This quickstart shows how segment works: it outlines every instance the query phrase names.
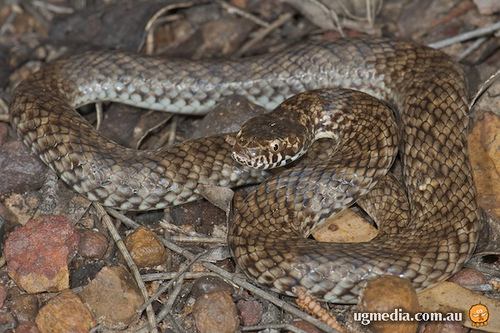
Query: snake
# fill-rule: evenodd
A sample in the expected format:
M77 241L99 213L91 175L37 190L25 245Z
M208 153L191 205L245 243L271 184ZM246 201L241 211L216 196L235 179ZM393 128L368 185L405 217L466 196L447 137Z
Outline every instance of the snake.
M249 184L259 184L249 194L235 196L233 219L229 227L228 244L238 266L259 284L285 294L294 295L294 288L303 287L312 295L329 302L355 303L366 281L387 274L408 279L417 290L425 289L457 272L471 255L477 243L479 224L472 173L468 157L466 136L468 125L467 85L462 68L445 53L408 41L361 37L326 41L305 41L276 52L236 59L193 60L164 58L117 51L90 51L68 56L45 65L15 87L10 105L10 120L19 138L70 187L90 200L121 210L146 210L159 209L200 199L206 187L238 187ZM185 114L204 115L223 97L238 94L273 111L246 122L240 132L192 140L154 150L137 150L121 146L100 133L77 112L78 107L98 101L112 101L149 109ZM370 195L377 200L370 206L377 219L386 217L395 221L381 224L379 235L371 241L358 243L319 243L308 237L311 228L324 222L328 215ZM331 141L335 152L327 159L299 159L312 143L322 139ZM401 191L386 173L398 153L404 170ZM293 165L274 175L268 168L279 167L289 162Z

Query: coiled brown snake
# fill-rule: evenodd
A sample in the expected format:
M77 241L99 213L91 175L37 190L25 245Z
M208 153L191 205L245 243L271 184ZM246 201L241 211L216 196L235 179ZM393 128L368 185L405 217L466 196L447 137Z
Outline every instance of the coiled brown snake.
M292 116L270 116L272 121L294 120L308 131L308 142L323 135L331 137L344 157L336 154L328 161L302 164L268 180L246 197L237 199L234 221L230 227L229 244L239 265L261 284L289 294L296 285L304 286L311 294L329 301L355 303L363 281L386 273L408 278L418 290L429 286L455 273L470 256L477 242L478 216L466 144L467 112L466 88L461 68L443 53L411 43L379 39L343 39L332 43L318 42L303 43L277 53L238 60L208 61L169 60L117 52L88 52L51 63L20 84L15 90L10 108L12 123L21 139L74 190L103 205L125 210L157 209L194 200L200 197L200 186L211 185L232 187L263 181L268 173L243 166L233 161L231 142L236 144L235 158L244 162L249 153L242 151L249 139L232 135L192 141L154 151L138 151L122 147L97 133L74 109L80 105L105 100L172 112L201 114L206 112L223 96L238 93L268 108L273 108L287 97L303 91L327 87L345 87L363 91L394 105L399 114L400 151L408 200L409 223L389 224L372 242L352 244L319 243L301 237L309 233L309 228L343 206L348 205L374 185L391 164L396 145L390 114L382 104L362 93L343 90L324 90L300 95L282 104L280 112L290 110ZM379 185L375 190L379 203L375 215L388 208L384 200L393 190ZM280 158L289 159L284 141L271 140L270 149L285 149ZM296 125L282 126L292 146L297 142L289 130ZM267 161L263 158L257 162L248 162L259 166ZM294 107L294 102L312 111ZM318 128L327 134L311 133Z

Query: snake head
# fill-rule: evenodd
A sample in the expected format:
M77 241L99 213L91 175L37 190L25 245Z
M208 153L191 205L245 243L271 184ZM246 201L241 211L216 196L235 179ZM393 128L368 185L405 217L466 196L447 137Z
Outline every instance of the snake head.
M309 144L307 129L295 120L289 118L277 117L272 114L265 114L253 118L244 123L236 137L232 154L233 159L239 163L255 169L269 169L283 166L295 160L304 154Z

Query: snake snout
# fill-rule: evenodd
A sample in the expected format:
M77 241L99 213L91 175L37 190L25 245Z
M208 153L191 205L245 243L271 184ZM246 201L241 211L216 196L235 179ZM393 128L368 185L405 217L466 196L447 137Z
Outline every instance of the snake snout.
M259 149L252 148L246 147L242 147L237 144L233 147L232 158L238 163L249 167L254 169L258 169L260 170L269 168L268 165L269 164L265 156L261 153Z

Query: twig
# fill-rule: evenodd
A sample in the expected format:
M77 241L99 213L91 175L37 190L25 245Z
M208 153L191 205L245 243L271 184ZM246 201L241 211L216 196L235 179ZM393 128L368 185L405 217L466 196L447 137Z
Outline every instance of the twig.
M170 280L176 278L178 274L178 272L170 272L168 273L155 273L145 274L141 275L142 279L146 282L162 280ZM208 272L186 272L184 276L184 279L196 279L207 276L219 276L214 273Z
M168 232L173 232L180 233L191 236L201 236L199 237L205 236L194 231L189 231L189 232L184 230L180 227L166 220L166 218L162 218L158 223L160 226Z
M173 145L175 141L177 128L178 120L178 118L177 117L173 117L170 129L168 138L167 145Z
M438 49L457 43L459 43L471 39L479 37L490 34L500 29L500 21L491 25L481 28L460 34L456 36L452 37L436 42L427 45L430 47Z
M226 244L227 242L225 238L210 237L188 236L170 236L169 239L176 242L198 243L215 244Z
M7 114L0 114L0 122L4 122L8 123L9 121L9 115Z
M198 254L194 259L189 261L189 263L182 268L177 272L176 272L174 277L167 283L164 284L160 286L153 296L150 297L143 305L138 312L142 313L145 309L148 306L162 294L172 286L180 277L182 275L184 279L186 273L195 262L205 254L205 252L202 253Z
M145 301L149 300L148 299L148 294L144 283L139 272L139 271L132 258L121 238L103 206L98 203L94 202L93 204L97 212L99 217L103 222L107 228L111 236L115 242L123 257L125 261L130 269L143 296ZM149 305L146 310L147 317L149 326L150 332L157 333L155 314L151 305Z
M481 97L500 76L500 69L498 69L495 73L490 76L486 81L482 83L478 89L478 90L472 99L469 105L469 110L473 110L474 107L477 102Z
M158 324L170 313L171 309L181 290L184 278L184 274L181 274L181 275L176 283L176 286L170 295L166 303L158 314L157 317L157 324ZM138 333L147 333L146 328L143 327L136 332Z
M154 145L154 149L158 149L165 146L166 145L172 145L175 141L177 125L177 119L178 119L175 115L169 114L173 116L168 119L172 119L170 127L166 132L162 133L162 134L155 143Z
M217 274L221 277L237 285L270 302L295 316L308 322L328 333L340 333L333 329L326 324L315 318L301 311L300 310L277 297L257 287L243 279L236 276L213 264L204 261L201 265ZM193 258L194 256L192 253L163 238L160 238L164 245L171 250L188 258Z
M237 56L241 56L246 52L252 47L259 42L274 30L282 25L292 18L292 13L284 13L268 26L256 32L253 38L244 44L236 53Z
M57 14L70 14L74 13L74 9L70 7L66 7L49 3L45 1L35 0L33 0L32 3L34 6L46 9L47 10Z
M100 129L102 123L103 115L103 107L102 102L97 102L96 104L95 102L96 116L97 122L95 127L97 131Z
M175 287L171 294L170 294L167 302L160 312L158 314L157 318L158 322L160 322L170 313L171 309L181 290L184 279L184 274L181 274L179 278L175 283Z
M245 332L248 331L255 331L260 332L266 330L272 330L289 331L295 333L307 333L307 332L301 329L290 324L266 324L268 325L248 326L241 327L241 331Z
M165 6L158 10L148 21L145 26L143 35L139 44L138 51L140 52L143 48L146 42L151 29L152 29L157 19L169 11L175 9L188 8L194 5L194 3L190 1L185 2L170 4ZM152 54L147 52L146 52L148 54Z
M461 16L468 12L475 7L474 3L471 1L461 1L459 4L446 13L446 15L435 19L430 22L425 29L421 29L421 30L415 33L414 38L418 39L425 35L434 28L445 24L456 18Z
M106 211L112 216L120 221L128 227L134 229L141 227L141 225L119 212L111 208L106 208Z
M136 147L136 149L139 149L145 139L153 132L161 128L172 118L172 114L168 113L166 113L166 117L161 122L154 126L146 130L144 134L141 136L137 142Z
M38 7L34 6L29 2L25 2L24 1L23 6L26 12L27 12L43 27L48 30L50 26L50 25L49 21L53 18L53 14L45 8L43 7Z
M330 16L334 24L333 25L342 37L345 37L345 34L343 30L337 13L332 9L328 7L320 1L316 0L308 0L312 3L317 7L324 11L325 13L329 13Z
M241 9L226 2L222 0L217 0L217 3L230 14L236 14L249 20L265 28L267 28L270 24L256 16Z
M0 98L0 115L6 114L7 116L9 113L9 108L7 104L4 100L5 99Z
M459 62L466 58L467 56L473 52L483 44L487 39L487 37L483 37L479 38L475 41L468 47L462 52L458 55L457 60Z
M244 279L240 278L229 272L215 265L208 262L202 262L201 264L206 268L223 278L239 286L240 287L248 290L254 294L265 299L289 313L312 324L322 330L328 333L340 333L333 329L326 324L315 318L303 312L277 297L255 286ZM166 247L192 261L196 256L189 251L164 238L159 236L158 237ZM140 226L139 224L119 212L112 209L108 209L108 212L128 226L132 228L136 228Z
M22 12L22 9L17 5L12 5L11 8L12 9L9 15L4 21L2 25L0 27L0 35L2 35L10 28L12 28L12 24L14 21L19 11Z
M183 331L171 313L166 316L166 320L167 318L170 324L171 322L172 330L176 333L182 333Z
M372 11L372 1L370 0L365 0L366 6L366 18L370 26L373 27L374 17L374 15Z

